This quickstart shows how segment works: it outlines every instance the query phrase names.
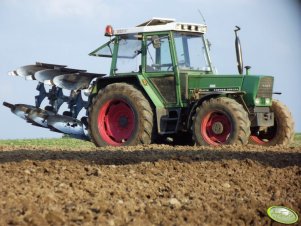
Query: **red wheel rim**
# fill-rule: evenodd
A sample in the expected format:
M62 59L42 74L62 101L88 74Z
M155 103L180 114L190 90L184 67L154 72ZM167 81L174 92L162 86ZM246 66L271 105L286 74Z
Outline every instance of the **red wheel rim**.
M206 114L201 123L201 134L206 143L210 144L211 145L216 145L225 144L227 141L231 133L232 129L232 125L231 121L227 115L223 112L219 111L214 111Z
M277 132L277 123L275 120L275 125L272 127L267 128L266 130L261 131L260 132L258 128L251 129L251 134L250 139L256 144L262 145L266 145L270 143L272 139L276 136Z
M121 145L130 139L134 131L135 127L135 115L133 110L125 100L118 99L114 99L106 102L100 109L98 116L98 127L99 133L105 142L110 145L119 146Z
M268 141L266 141L260 138L256 135L251 135L250 138L254 143L262 145L266 144Z

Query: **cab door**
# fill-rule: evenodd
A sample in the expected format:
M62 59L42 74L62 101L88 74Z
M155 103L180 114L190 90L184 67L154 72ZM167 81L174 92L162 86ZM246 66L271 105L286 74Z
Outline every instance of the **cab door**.
M176 87L176 79L174 69L175 68L173 56L170 46L171 48L170 33L161 33L159 34L150 34L145 37L145 51L144 66L143 71L147 78L147 79L155 89L160 99L161 99L165 106L176 106L178 102L177 100Z

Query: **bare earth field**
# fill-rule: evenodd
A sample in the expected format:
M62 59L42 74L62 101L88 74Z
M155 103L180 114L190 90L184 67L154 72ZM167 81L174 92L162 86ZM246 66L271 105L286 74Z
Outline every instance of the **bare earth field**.
M281 225L269 219L265 210L272 205L284 205L293 209L300 215L301 211L301 143L298 139L293 146L286 148L281 147L231 146L220 148L156 145L125 148L96 148L89 143L66 139L49 140L0 141L0 225L141 225L145 226L150 225Z

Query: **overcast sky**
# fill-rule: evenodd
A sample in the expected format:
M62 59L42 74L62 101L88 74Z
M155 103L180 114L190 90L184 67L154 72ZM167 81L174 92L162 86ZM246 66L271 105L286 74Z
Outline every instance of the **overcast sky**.
M35 63L36 61L68 65L68 66L100 73L108 73L108 62L100 58L91 57L87 54L108 40L103 35L105 26L109 24L117 28L134 26L154 17L174 18L182 22L202 22L198 9L202 11L208 26L207 36L212 44L212 59L220 74L237 74L234 44L234 26L238 25L242 28L240 35L245 65L250 65L252 74L276 76L274 90L284 94L274 97L285 103L292 111L296 124L296 130L301 133L301 100L300 96L301 78L300 68L301 64L301 12L300 1L294 0L172 0L168 1L156 0L112 0L108 1L102 0L0 0L0 102L34 104L34 96L38 93L35 89L37 82L33 81L26 81L19 77L11 77L6 74L12 70L24 65ZM0 106L0 139L58 137L62 135L44 129L31 126L21 119L11 113L7 108Z

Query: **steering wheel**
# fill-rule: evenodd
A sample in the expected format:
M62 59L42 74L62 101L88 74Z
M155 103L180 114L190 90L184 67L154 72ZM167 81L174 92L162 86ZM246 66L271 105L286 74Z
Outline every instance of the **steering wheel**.
M167 71L171 71L173 70L169 70L172 69L173 65L171 64L170 64L167 69Z

